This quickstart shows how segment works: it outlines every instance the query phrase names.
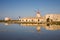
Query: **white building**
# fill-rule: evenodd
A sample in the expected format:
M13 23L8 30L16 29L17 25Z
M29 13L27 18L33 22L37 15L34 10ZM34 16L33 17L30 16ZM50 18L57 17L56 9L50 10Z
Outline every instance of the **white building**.
M37 22L42 23L44 20L43 16L42 18L41 16L39 11L38 11L35 17L28 17L20 18L19 20L22 22Z
M21 22L43 22L43 18L39 17L40 18L34 17L28 17L19 19Z
M4 20L7 21L11 20L11 18L7 17L6 16Z
M51 21L60 21L60 14L49 14L45 15L45 17L46 21L48 19Z
M37 12L35 17L26 17L20 18L18 19L22 22L35 22L42 23L55 21L60 21L60 14L47 14L44 16L43 17L41 16L39 11Z

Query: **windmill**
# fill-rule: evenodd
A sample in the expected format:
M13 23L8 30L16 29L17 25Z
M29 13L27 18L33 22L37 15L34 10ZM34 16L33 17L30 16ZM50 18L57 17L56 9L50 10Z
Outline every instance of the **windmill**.
M36 13L36 17L41 17L39 9L38 10L38 11L35 10Z

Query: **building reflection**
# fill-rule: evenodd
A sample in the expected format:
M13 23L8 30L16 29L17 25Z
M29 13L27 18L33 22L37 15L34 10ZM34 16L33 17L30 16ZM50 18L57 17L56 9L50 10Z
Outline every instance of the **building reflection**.
M38 32L40 32L41 26L41 24L21 24L19 25L26 26L30 26L28 27L33 26L34 26Z
M30 26L28 27L33 26L35 26L37 31L40 32L42 27L46 29L47 30L52 30L52 31L56 30L60 30L60 25L56 25L44 24L20 24L23 26Z
M11 24L8 23L3 23L7 26Z
M56 30L60 30L60 25L56 25L44 24L18 24L25 27L25 26L28 27L26 26L31 27L32 26L36 28L36 29L39 33L41 30L41 28L43 28L47 30L52 30L52 31ZM5 25L8 25L12 23L10 23L5 23Z
M50 25L48 26L43 27L47 30L60 30L60 25Z
M36 29L39 33L41 28L40 26L37 26Z

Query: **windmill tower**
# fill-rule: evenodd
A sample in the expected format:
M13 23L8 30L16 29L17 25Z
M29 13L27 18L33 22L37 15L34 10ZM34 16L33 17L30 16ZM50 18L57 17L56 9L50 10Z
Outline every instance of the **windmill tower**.
M38 10L36 14L36 17L41 17L39 10Z

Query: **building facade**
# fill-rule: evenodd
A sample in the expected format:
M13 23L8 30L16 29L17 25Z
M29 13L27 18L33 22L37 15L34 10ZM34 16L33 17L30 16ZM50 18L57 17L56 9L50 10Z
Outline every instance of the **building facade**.
M35 17L27 17L19 18L20 22L35 22L42 23L55 21L60 21L60 14L46 14L46 15L42 17L39 11L37 12Z
M19 20L22 22L37 22L42 23L44 20L45 19L41 16L39 11L37 12L35 17L28 17L20 18Z
M11 20L11 18L7 17L6 16L4 20L7 21Z
M60 21L60 14L47 14L46 13L45 18L47 22L48 20L51 21Z

